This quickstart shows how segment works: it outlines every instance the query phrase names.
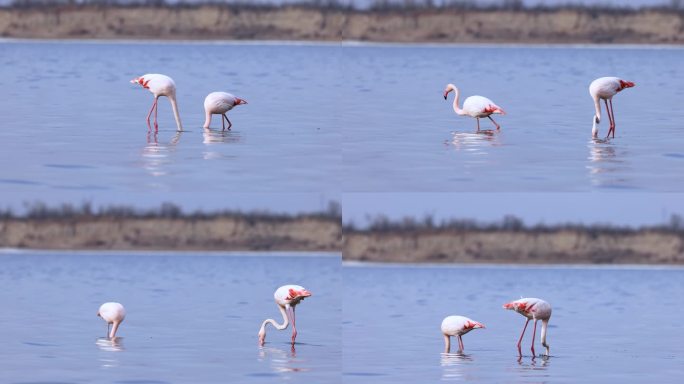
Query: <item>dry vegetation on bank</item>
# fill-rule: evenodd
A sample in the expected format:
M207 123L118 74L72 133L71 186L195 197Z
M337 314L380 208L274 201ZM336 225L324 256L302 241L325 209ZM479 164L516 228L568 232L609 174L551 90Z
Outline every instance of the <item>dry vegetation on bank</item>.
M598 43L681 44L684 40L684 11L673 7L629 8L587 7L524 8L517 1L506 1L496 6L479 6L471 2L449 2L446 6L438 7L432 2L403 2L401 7L391 2L377 2L373 8L361 10L342 6L333 1L316 1L278 7L245 3L215 3L167 5L159 1L149 1L138 4L83 4L66 1L61 5L40 5L40 0L19 1L15 6L0 9L0 36L19 38L47 38L108 39L131 38L168 39L282 40L314 40L333 41L350 40L382 42L497 43Z

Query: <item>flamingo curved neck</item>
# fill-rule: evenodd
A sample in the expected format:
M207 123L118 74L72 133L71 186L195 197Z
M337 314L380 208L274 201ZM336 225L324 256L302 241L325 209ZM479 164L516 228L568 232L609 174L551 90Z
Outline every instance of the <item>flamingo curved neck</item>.
M109 338L112 339L116 336L116 333L120 324L120 322L113 322L113 324L111 330L109 334Z
M175 94L169 96L169 98L173 111L177 126L177 131L183 131L183 129L177 105Z
M598 96L594 96L595 111L596 111L595 115L593 119L592 132L592 136L597 138L598 134L598 129L597 124L600 123L601 114L600 103Z
M459 101L460 93L458 88L454 87L452 87L453 91L454 91L455 97L453 104L453 108L456 114L461 115L465 114L464 113L463 111L459 106Z
M212 115L208 110L206 111L205 112L206 116L205 118L205 122L203 127L205 128L209 128L210 126Z
M278 324L274 319L266 319L262 324L261 328L259 332L261 334L265 334L265 328L267 324L270 324L278 330L283 330L287 328L289 324L289 319L286 312L285 308L279 305L278 304L279 311L280 311L283 318L283 322L282 324Z

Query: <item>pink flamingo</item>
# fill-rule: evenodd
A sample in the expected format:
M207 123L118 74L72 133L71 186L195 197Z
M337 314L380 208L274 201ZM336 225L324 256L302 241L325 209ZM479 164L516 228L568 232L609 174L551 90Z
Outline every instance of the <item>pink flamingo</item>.
M226 115L226 113L238 105L247 104L246 100L237 97L229 93L223 92L211 92L205 99L204 104L206 119L205 118L204 128L209 128L211 120L212 114L217 114L222 115L223 132L226 129L225 124L226 120L229 125L227 130L231 130L232 124Z
M610 125L606 139L612 134L613 139L615 136L615 120L612 102L612 98L618 93L626 88L630 88L636 85L632 82L623 80L616 77L603 77L595 80L590 84L589 90L590 94L594 101L596 113L593 119L592 135L595 139L598 135L598 131L597 124L600 123L601 114L600 99L604 100Z
M535 356L534 341L536 330L538 320L542 320L541 339L541 343L546 349L545 355L548 356L550 351L549 346L546 341L548 322L551 316L552 310L551 305L546 301L536 298L521 298L521 299L507 303L503 305L503 309L514 310L527 318L525 325L517 345L520 357L522 355L521 348L521 344L525 331L530 320L534 320L534 329L533 331L531 353Z
M107 336L111 339L115 339L118 328L125 318L126 312L122 304L115 302L108 302L101 305L97 312L97 316L102 318L107 323L108 331ZM111 332L110 329L110 325L112 325Z
M461 115L466 115L477 119L477 130L480 131L479 118L486 117L491 120L498 130L500 129L500 125L494 121L491 117L492 114L505 114L505 111L491 100L482 96L471 96L465 99L462 110L458 105L459 101L459 90L454 84L448 84L444 92L444 99L447 100L448 95L451 91L455 91L455 98L453 104L453 108L456 114Z
M463 351L464 349L462 338L461 336L469 332L474 329L485 328L483 324L463 316L449 316L444 319L441 325L441 330L443 334L445 342L445 353L450 353L450 337L453 336L458 338L459 347L459 351Z
M131 80L131 83L138 84L144 88L149 90L154 96L154 101L147 118L148 127L150 127L150 118L153 111L155 112L154 126L156 131L158 129L157 116L157 110L158 98L162 96L168 97L172 107L177 126L177 131L183 131L176 100L176 89L175 82L170 77L160 74L147 74Z
M270 324L278 330L283 330L287 328L291 317L292 325L292 334L291 341L293 346L297 335L295 316L295 306L300 303L303 299L312 295L313 294L301 286L297 285L285 285L278 288L274 294L274 298L279 310L283 317L283 324L279 324L273 319L266 319L262 324L258 334L259 340L259 344L263 346L265 342L265 338L266 334L265 329L266 325Z

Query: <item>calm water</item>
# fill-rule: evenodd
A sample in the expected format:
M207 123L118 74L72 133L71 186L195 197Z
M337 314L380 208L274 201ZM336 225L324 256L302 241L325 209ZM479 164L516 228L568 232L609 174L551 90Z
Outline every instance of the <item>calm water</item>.
M0 359L2 363L1 382L6 383L121 383L130 384L260 382L331 383L340 381L341 359L340 336L341 303L339 294L340 282L340 258L333 256L261 255L145 254L29 253L0 254L0 302L4 308L0 313ZM257 347L257 333L264 318L280 316L272 296L277 286L290 282L300 283L315 294L297 308L298 341L295 350L291 350L288 331L269 331L265 348ZM122 341L116 346L103 338L107 326L95 315L100 303L112 300L121 301L129 312L118 333Z
M683 49L584 48L367 46L344 48L345 82L340 94L355 96L345 99L343 119L344 149L343 179L346 191L566 191L618 190L682 191L684 187L681 171L684 167L684 112L680 102L684 98ZM605 142L591 141L591 121L594 111L593 102L588 93L588 85L595 77L618 75L635 82L637 86L616 96L614 103L617 124L616 139ZM502 126L501 131L477 134L475 119L456 116L452 110L453 94L447 102L442 97L446 83L455 83L461 90L461 102L469 95L486 95L505 109L508 115L495 118ZM492 129L491 121L481 120L482 128ZM607 120L599 128L604 137L607 132Z
M340 81L337 68L339 48L328 46L143 43L6 43L0 43L0 149L0 162L13 166L3 168L0 177L2 197L12 201L39 200L75 201L96 196L106 203L124 194L134 197L162 194L166 200L191 196L200 190L205 199L228 192L317 192L337 190L341 164L340 129L334 125L337 91ZM149 135L145 118L154 99L149 92L128 82L132 78L149 72L168 74L177 84L179 108L186 132L177 134L169 102L163 97L159 104L160 133ZM212 122L214 130L205 132L203 102L207 93L218 90L229 91L247 100L249 104L230 112L233 130L221 133L221 121L215 117Z
M669 383L680 382L684 374L684 324L680 321L684 313L684 268L643 269L483 267L344 267L343 272L345 291L363 292L354 300L344 301L343 350L343 377L347 383L407 383L449 381L523 383L568 382L648 382ZM501 308L502 303L522 297L542 297L552 304L553 312L549 325L548 339L552 357L532 359L529 348L531 335L526 333L522 359L518 360L516 344L525 321L521 315ZM487 328L473 331L464 336L465 355L444 355L440 325L443 318L453 314L464 315L484 323ZM537 353L543 351L537 334Z

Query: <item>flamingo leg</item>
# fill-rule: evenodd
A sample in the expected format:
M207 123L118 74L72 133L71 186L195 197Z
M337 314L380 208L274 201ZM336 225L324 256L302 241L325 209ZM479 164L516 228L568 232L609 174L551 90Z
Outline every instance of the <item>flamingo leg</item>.
M155 117L154 121L155 131L159 130L158 129L158 117L157 119L158 113L158 104L159 103L155 102Z
M225 114L222 115L228 123L229 125L227 129L230 130L231 130L232 124ZM225 131L225 124L223 130Z
M525 325L518 342L517 344L518 352L519 350L519 355L522 356L521 349L521 344L522 340L530 319L527 319Z
M497 131L498 130L500 129L500 125L495 122L493 118L490 117L492 116L488 116L489 119L493 122L496 127Z
M612 132L613 132L612 136L614 139L615 135L615 130L616 124L614 115L614 111L612 103L612 99L610 99L610 104L609 102L610 108L610 112L612 119Z
M609 129L606 139L609 138L610 135L614 128L614 125L607 99L604 99L605 107L606 105L606 110L609 120Z
M294 345L297 334L296 325L295 312L295 308L294 305L291 309L292 315L291 314L292 320L293 331L292 334L292 345Z
M479 118L476 118L477 124L477 132L480 132L480 127Z
M147 123L149 128L151 129L150 122L150 118L152 114L153 110L155 110L155 109L157 105L158 98L155 97L154 101L152 105L152 107L149 112L147 116Z
M464 347L461 335L459 335L458 338L460 351L464 351Z
M223 114L221 119L222 121L222 131L225 131L225 122L223 116Z
M107 330L106 337L109 338L110 330L110 325L111 324L107 323Z
M536 329L538 320L534 320L534 325L533 332L531 350L533 358L536 355L534 347L536 333Z

